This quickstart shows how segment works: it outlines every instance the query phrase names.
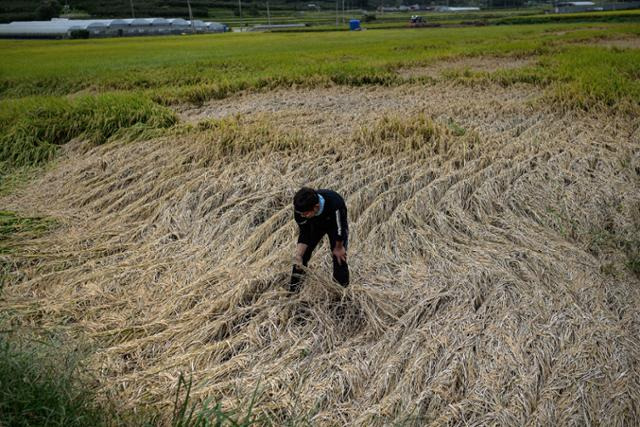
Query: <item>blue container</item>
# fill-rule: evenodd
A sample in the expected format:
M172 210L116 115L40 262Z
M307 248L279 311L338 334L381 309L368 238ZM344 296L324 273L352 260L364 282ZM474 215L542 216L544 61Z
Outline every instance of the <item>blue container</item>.
M356 31L361 30L360 24L360 20L354 19L353 19L349 21L349 26L351 31Z

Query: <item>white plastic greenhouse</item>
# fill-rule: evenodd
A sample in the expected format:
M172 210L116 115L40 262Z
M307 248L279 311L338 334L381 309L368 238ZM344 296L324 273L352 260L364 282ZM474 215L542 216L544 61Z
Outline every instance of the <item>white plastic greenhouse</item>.
M163 18L111 19L77 20L55 18L50 21L18 21L7 24L0 24L0 38L62 38L85 37L103 37L149 35L156 35L223 32L228 31L225 24L195 20L193 22L178 18L167 19Z

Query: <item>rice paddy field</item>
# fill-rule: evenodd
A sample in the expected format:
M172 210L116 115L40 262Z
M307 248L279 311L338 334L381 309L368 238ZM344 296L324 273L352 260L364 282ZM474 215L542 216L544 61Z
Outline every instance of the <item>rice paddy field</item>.
M164 425L249 425L591 425L628 426L640 424L640 32L638 24L600 22L301 34L231 34L207 36L66 41L0 41L0 306L3 341L25 336L61 337L60 353L80 343L88 351L80 372L99 403L117 406L108 424L132 424L130 414L153 413L153 424ZM331 261L326 241L315 252L301 293L287 292L297 233L291 205L294 192L302 185L334 189L344 195L349 211L351 285L345 289L331 281ZM178 401L186 399L187 388L193 417L181 422Z

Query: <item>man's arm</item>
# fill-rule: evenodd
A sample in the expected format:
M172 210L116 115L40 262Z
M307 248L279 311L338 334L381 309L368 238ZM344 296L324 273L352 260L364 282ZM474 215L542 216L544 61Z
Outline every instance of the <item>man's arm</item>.
M301 266L303 265L303 257L308 245L304 243L297 243L295 255L295 264Z
M347 213L346 207L342 207L335 210L336 230L336 244L332 251L333 255L337 258L338 264L342 264L342 262L347 262L347 256L346 249L343 244L343 243L348 232Z
M308 219L303 217L296 212L294 215L295 222L297 223L299 230L297 242L299 244L304 243L309 241L310 235L310 231L311 231Z
M294 218L299 228L298 238L294 258L294 263L299 266L303 266L303 260L302 260L308 246L307 242L309 237L309 232L310 232L308 220L297 213L294 213Z
M336 240L343 242L348 231L347 218L347 213L346 208L340 208L335 210L336 232Z

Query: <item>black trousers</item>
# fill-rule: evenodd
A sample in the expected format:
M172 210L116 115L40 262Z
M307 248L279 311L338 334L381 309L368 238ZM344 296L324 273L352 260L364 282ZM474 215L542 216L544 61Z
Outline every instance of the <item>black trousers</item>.
M349 286L349 271L347 262L344 261L339 264L337 259L332 252L333 271L333 277L338 283L344 287ZM319 230L314 232L309 242L306 250L302 257L303 265L307 266L313 252L326 233L326 230ZM291 292L295 292L299 291L302 280L304 277L304 270L295 265L294 264L291 278L290 289ZM330 245L330 251L333 251L336 245L335 239L329 235ZM348 248L348 233L343 242L345 250Z

